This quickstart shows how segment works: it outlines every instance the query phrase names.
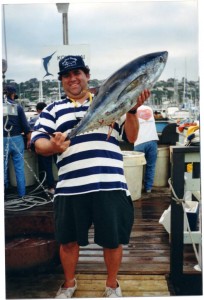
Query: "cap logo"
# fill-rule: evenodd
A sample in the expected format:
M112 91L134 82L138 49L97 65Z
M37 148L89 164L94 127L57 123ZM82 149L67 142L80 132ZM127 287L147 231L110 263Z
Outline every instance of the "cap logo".
M77 58L71 57L67 58L65 58L63 62L61 64L66 68L73 67L77 65Z

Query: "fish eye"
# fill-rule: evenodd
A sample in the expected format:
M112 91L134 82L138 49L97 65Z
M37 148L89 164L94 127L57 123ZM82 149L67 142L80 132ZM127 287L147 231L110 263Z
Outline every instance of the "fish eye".
M164 62L164 58L161 56L160 55L159 60L160 63Z

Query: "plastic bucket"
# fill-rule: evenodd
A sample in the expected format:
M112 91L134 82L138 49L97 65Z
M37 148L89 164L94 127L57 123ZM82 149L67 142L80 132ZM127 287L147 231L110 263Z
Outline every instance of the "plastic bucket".
M124 172L128 187L129 190L133 201L137 200L141 197L142 189L143 171L143 167L146 163L145 156L144 158L144 153L135 151L122 151L123 156L124 168Z
M199 203L196 201L185 201L185 210L187 214L187 216L191 232L192 231L196 231L197 225L198 216L199 212ZM159 223L162 224L168 233L171 233L171 206L169 206L168 209L165 210L160 218ZM183 229L185 231L188 231L186 218L184 218L184 222Z
M168 186L169 172L170 155L170 151L168 146L164 145L159 145L158 147L158 151L156 164L154 180L153 186L158 187L164 187Z
M36 181L35 175L37 175L38 171L37 161L37 157L36 154L27 150L25 150L24 153L24 160L25 158L24 167L24 171L26 183L26 186L31 186L35 184L37 180ZM17 186L16 179L15 171L12 159L10 157L9 162L9 169L10 183L11 185L16 187Z

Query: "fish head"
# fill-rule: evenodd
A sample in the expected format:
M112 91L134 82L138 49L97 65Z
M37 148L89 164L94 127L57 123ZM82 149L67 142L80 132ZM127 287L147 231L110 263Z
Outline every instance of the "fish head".
M137 96L145 89L150 89L158 79L163 71L167 61L168 55L167 50L162 52L150 53L151 54L144 55L132 61L125 66L126 77L124 81L125 88L121 92L118 96L118 101L125 96L128 99L133 99Z
M151 53L145 56L144 57L146 69L146 72L149 79L149 83L152 85L157 81L164 69L168 58L168 52L166 51L161 52Z
M101 105L102 102L106 102L110 103L110 98L114 106L115 105L113 99L117 100L122 102L124 96L132 101L145 89L151 89L160 76L164 69L168 58L168 51L162 51L160 52L150 53L139 57L131 61L127 64L118 70L105 80L100 87L96 98L100 99L100 101L94 101L93 106Z

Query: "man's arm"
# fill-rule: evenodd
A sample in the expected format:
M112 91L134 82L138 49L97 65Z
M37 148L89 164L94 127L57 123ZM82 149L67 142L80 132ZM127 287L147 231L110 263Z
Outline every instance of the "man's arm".
M134 143L137 138L139 130L139 122L136 114L132 114L128 113L126 115L126 120L124 126L125 133L127 138L130 143Z
M130 143L134 143L137 138L139 130L139 122L137 117L137 113L132 113L131 111L137 110L137 108L141 106L149 97L150 95L150 91L148 90L144 90L140 95L137 100L137 101L136 105L132 108L130 112L127 112L126 116L126 120L124 126L124 128L126 135L127 138Z
M49 139L44 138L40 138L35 141L35 149L36 153L45 156L50 156L50 155L63 153L68 148L70 144L70 139L69 141L65 140L67 137L67 133L55 132L54 137L52 137Z

